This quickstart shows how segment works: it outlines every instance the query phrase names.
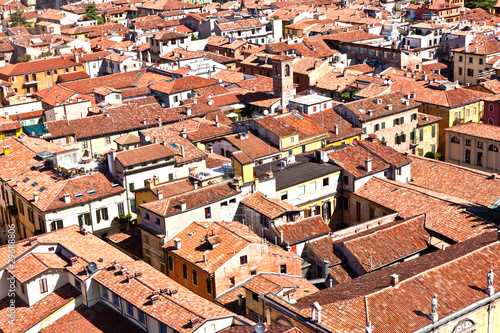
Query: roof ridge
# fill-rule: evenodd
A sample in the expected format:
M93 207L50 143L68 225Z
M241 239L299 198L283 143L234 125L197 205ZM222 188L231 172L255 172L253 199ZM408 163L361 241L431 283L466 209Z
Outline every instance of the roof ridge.
M396 228L402 226L411 222L415 222L416 219L423 217L425 223L425 213L421 213L421 214L413 216L410 217L402 221L401 222L388 227L377 230L372 230L376 228L366 229L365 231L372 231L372 232L365 235L362 235L354 239L348 240L345 243L358 240L375 234ZM391 223L394 223L392 222L380 225L380 227L386 226ZM357 235L355 234L353 235L349 235L343 238L347 238ZM342 241L342 238L339 238L338 241ZM424 228L424 224L422 224L422 228ZM364 232L364 231L360 232L360 233Z
M454 204L458 204L462 206L466 204L466 203L471 204L476 204L470 201L451 195L450 195L421 187L415 185L402 183L383 178L376 177L372 177L385 183L404 188L408 190L420 193L442 201L448 202ZM440 195L447 196L445 198L437 196L437 194L442 194ZM456 201L451 201L451 199L456 199ZM430 193L425 193L425 191L432 192Z
M433 271L435 271L444 266L449 265L457 261L470 256L478 252L479 251L483 251L485 248L493 246L499 242L497 241L492 241L490 243L472 250L450 260L444 262L428 269L422 271L414 275L412 275L405 279L399 281L398 285L403 283L407 281L415 280L416 278ZM375 291L369 295L365 295L365 297L369 297L376 294L380 293L386 290L394 287L390 283L389 285L380 289Z
M45 204L44 210L44 212L55 199L63 190L67 185L69 181L69 179L62 179L67 181L65 182L64 186L62 186L59 190L47 204L46 206Z

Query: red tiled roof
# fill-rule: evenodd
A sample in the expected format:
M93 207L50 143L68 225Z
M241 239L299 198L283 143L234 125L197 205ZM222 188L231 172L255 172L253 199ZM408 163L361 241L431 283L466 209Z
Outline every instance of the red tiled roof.
M389 164L380 159L379 157L357 145L350 145L327 153L328 157L342 168L357 178L363 177L368 174L379 172L389 168ZM372 162L372 168L371 172L368 172L365 167L365 161L370 158Z
M138 332L138 329L122 316L101 303L97 303L89 308L83 304L75 308L75 309L54 322L49 326L39 332L46 333L72 332L107 333L121 332L124 333L131 333Z
M121 274L115 274L114 267L110 267L100 272L95 276L95 280L150 316L174 329L179 332L185 333L192 332L200 325L203 325L206 321L211 320L230 317L235 314L197 295L146 263L141 261L128 261L120 263L121 267L126 268L130 272L142 272L141 276L135 277L133 281L127 282L127 277ZM163 288L170 290L176 289L176 295L163 294L159 295L159 300L157 304L152 304L151 297L153 291L158 291ZM194 326L191 321L198 317L199 324Z
M452 196L424 189L413 185L372 177L368 182L355 192L356 195L398 212L401 217L407 218L426 213L426 228L453 241L460 242L480 235L494 228L494 225L486 220L470 212L469 209L472 203Z
M31 73L52 70L60 68L71 67L78 65L75 61L73 57L54 57L56 58L51 58L39 60L34 60L27 62L20 63L6 66L0 69L0 75L11 76L22 75L27 73Z
M12 333L22 333L27 331L53 314L76 299L81 293L68 283L36 303L29 307L21 298L17 296L14 298L6 297L0 301L0 331ZM10 308L9 306L12 299L15 301L15 306L16 316L14 322L10 324Z
M458 124L448 128L443 129L448 132L453 133L480 138L497 141L500 141L500 127L482 123L468 122L469 123Z
M193 209L211 203L219 201L223 199L235 196L240 192L232 187L229 182L223 182L221 183L204 186L185 193L181 193L174 196L166 197L162 199L141 204L140 207L150 211L160 216L167 217L173 215L182 213L181 205L181 201L185 200L187 210Z
M257 192L242 200L240 203L256 211L270 219L274 219L287 212L294 211L299 211L299 208L285 201L280 200L275 198L269 198L261 192Z
M300 219L296 221L274 226L275 230L278 236L283 232L283 237L282 242L292 245L299 243L302 243L309 239L318 237L326 234L330 232L331 230L327 224L326 224L321 216L318 215L316 216Z
M125 167L153 161L176 155L175 152L168 144L151 144L134 149L122 151L116 153L116 159Z

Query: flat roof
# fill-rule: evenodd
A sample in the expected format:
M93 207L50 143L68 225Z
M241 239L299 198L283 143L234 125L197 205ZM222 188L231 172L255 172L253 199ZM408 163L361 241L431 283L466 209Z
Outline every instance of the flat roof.
M330 101L333 99L331 98L315 94L314 94L303 96L290 100L290 102L295 103L308 105L312 105Z
M289 165L284 167L281 166L281 160L286 159L286 158L257 166L254 166L254 171L259 179L266 176L266 172L271 170L276 181L276 189L279 190L287 188L314 179L334 173L342 170L339 166L329 163L319 163L315 161L313 154L305 156L303 155L295 155L295 163Z

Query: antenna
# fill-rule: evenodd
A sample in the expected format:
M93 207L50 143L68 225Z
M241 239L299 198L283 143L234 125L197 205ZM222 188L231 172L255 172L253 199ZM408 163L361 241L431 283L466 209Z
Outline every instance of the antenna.
M95 262L91 262L87 265L89 266L87 267L90 272L91 275L93 273L97 270L97 266Z

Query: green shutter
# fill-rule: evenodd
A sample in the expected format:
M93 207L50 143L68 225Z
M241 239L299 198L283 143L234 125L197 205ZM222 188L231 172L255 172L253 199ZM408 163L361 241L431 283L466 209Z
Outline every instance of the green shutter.
M129 186L130 191L134 191L135 189L135 184L134 183L130 183Z
M425 140L424 139L424 133L423 129L420 129L420 131L419 136L421 141Z
M103 218L104 220L108 220L109 219L108 216L108 211L107 207L103 209Z
M100 210L97 210L96 213L97 223L100 223L101 217Z
M434 138L436 134L436 128L434 124L432 127L432 137Z

